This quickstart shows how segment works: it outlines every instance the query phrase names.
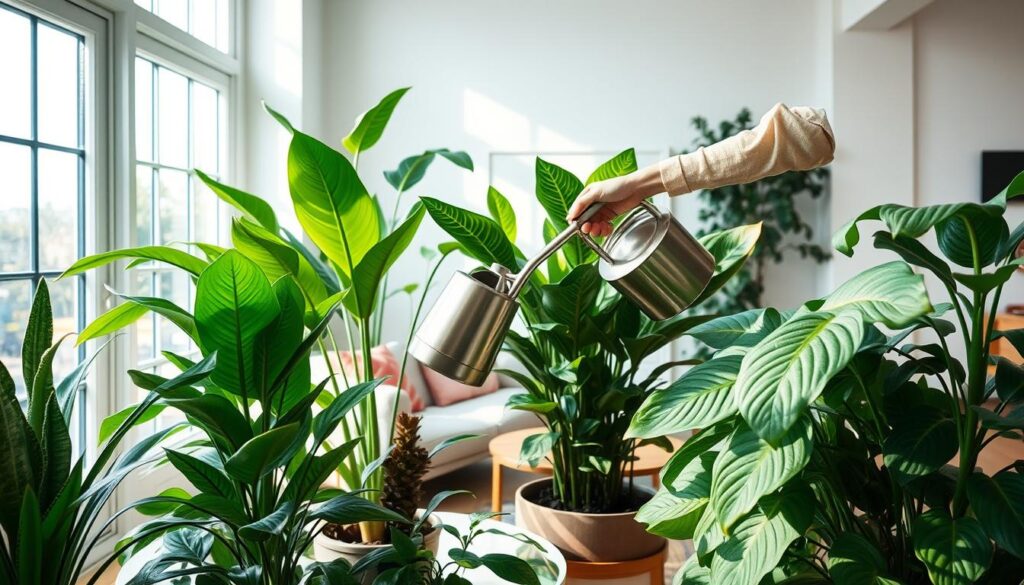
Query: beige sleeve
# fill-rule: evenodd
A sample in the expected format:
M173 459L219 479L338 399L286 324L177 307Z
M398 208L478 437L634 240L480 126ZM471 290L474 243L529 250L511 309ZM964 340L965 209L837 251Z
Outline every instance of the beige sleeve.
M789 108L780 102L763 116L757 126L709 146L700 148L693 152L666 159L660 163L660 174L665 191L671 195L677 195L697 190L750 182L792 170L809 170L831 162L835 146L833 134L824 111L805 107Z

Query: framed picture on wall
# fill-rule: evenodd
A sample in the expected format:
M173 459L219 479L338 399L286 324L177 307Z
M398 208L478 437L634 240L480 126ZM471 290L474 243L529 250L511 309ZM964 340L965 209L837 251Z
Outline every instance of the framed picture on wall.
M981 201L988 201L1006 187L1015 176L1024 170L1024 150L1019 151L982 151L981 194Z

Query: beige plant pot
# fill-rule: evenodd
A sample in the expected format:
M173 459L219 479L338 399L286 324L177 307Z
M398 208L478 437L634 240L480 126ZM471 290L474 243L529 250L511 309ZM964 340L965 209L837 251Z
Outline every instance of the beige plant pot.
M633 560L648 557L660 551L665 545L665 539L647 532L642 524L635 520L635 512L608 514L579 513L552 509L533 502L537 495L553 481L548 477L522 485L516 492L515 505L515 524L548 540L562 551L567 560L595 562L612 562ZM634 484L634 491L654 496L654 490Z
M314 557L318 562L328 563L341 558L346 560L349 564L353 565L367 555L377 550L390 547L390 544L380 544L370 545L358 543L349 543L331 538L321 533L314 538ZM441 529L439 528L441 521L437 516L432 514L428 519L427 523L435 528L424 539L424 548L430 551L436 556L439 545ZM367 581L365 573L363 582L372 581L373 576L369 574L369 581ZM423 510L419 510L416 517L418 520Z

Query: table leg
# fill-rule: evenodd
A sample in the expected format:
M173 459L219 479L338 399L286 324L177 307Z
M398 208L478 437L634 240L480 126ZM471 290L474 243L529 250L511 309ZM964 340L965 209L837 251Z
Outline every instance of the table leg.
M502 511L502 476L501 465L496 458L492 463L492 511L497 513Z
M655 471L651 476L652 484L655 490L660 489L660 471Z

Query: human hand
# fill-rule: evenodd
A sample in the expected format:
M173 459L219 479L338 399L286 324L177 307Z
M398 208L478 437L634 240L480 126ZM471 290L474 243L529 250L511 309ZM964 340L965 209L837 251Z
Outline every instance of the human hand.
M604 206L598 211L581 226L581 232L594 236L608 236L612 230L611 220L621 214L629 211L639 205L648 195L644 190L639 188L632 179L634 174L610 179L593 183L585 187L575 200L568 213L567 220L572 221L592 205L600 203Z

